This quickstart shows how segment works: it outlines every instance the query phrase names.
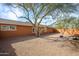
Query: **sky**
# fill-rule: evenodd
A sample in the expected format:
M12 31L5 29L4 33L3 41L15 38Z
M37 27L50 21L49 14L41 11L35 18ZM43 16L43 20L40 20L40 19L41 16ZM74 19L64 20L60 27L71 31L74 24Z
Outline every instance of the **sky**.
M0 18L11 19L16 20L17 19L15 15L11 12L9 12L9 9L1 4L0 5Z
M4 4L0 4L0 18L11 20L19 21L26 22L28 20L24 19L19 19L21 18L18 19L14 13L12 13L8 7L3 5ZM43 20L41 24L45 25L49 25L53 23L55 21L52 21L52 17L50 15L48 20L48 18ZM18 16L22 16L23 15L22 11L17 8L15 9L14 10L17 15ZM78 17L78 13L74 14L73 12L72 15L73 16L74 16ZM30 11L30 16L32 16L32 13ZM33 19L32 20L33 22Z
M18 19L15 14L11 12L9 8L1 4L0 5L0 18L11 20L19 21L26 22L28 20L24 19ZM46 25L48 25L52 23L51 20L52 22L51 16L49 21L49 19L44 19L41 24ZM22 11L21 11L17 8L15 9L14 10L17 15L17 16L21 16L22 15ZM30 15L31 17L31 12Z

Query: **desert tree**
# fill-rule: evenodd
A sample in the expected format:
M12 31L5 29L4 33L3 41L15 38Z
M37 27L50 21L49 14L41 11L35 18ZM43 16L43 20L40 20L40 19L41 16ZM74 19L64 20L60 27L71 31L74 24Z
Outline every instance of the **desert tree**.
M70 11L76 8L71 8L75 6L72 4L63 4L53 3L55 4L51 3L53 4L45 3L18 3L16 4L4 4L9 7L11 12L12 12L17 16L16 12L11 8L18 8L22 11L20 12L23 12L23 15L18 17L19 18L23 18L27 20L31 23L33 27L35 32L34 32L36 36L40 36L40 26L43 20L47 20L43 18L47 17L45 16L52 16L52 18L57 18L57 15L60 14L60 11L65 12L72 12ZM56 13L54 13L55 11ZM58 12L56 12L56 11L57 11ZM52 19L52 21L53 21L53 20Z

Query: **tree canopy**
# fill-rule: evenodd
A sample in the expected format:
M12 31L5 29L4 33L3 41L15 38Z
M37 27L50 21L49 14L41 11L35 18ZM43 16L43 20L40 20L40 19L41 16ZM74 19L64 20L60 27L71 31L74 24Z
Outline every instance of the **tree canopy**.
M74 17L68 17L70 18L66 18L61 20L57 20L55 24L54 25L55 28L64 28L68 29L68 28L72 29L76 28L75 29L77 28L78 30L79 26L79 19Z
M11 12L13 12L17 16L16 12L14 11L14 8L18 8L20 10L20 12L22 12L22 15L17 18L23 18L29 21L32 24L35 31L35 34L38 36L39 36L40 33L40 25L42 23L42 21L45 21L47 16L49 16L50 17L51 16L52 17L52 23L54 21L54 19L58 19L59 16L61 16L61 14L67 15L76 11L77 9L76 9L76 4L68 4L68 3L17 3L16 4L14 3L14 4L3 4L9 7ZM59 27L62 27L63 26L64 27L64 22L70 21L68 20L65 21L64 20L61 22L61 19L59 24L59 21L58 21ZM47 23L50 20L50 18L48 19ZM64 17L67 17L67 16L64 16ZM72 23L72 22L71 22ZM60 24L61 23L61 24ZM62 25L63 24L63 25Z
M52 16L53 19L57 18L61 13L70 13L76 11L76 4L60 3L19 3L15 4L16 3L12 4L4 4L10 7L11 12L12 12L17 16L17 13L16 15L15 10L14 12L12 8L19 8L23 14L24 15L17 17L19 18L24 18L30 22L32 24L39 24L43 21L41 20L46 20L44 18L47 16ZM53 21L53 20L52 19L52 21Z

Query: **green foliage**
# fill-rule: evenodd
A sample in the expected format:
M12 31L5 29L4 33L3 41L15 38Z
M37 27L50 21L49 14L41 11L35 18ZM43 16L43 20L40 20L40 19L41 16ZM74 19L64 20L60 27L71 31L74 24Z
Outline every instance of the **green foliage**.
M11 3L7 4L5 4L12 8L13 6L13 8L17 8L21 9L21 12L22 10L24 15L19 17L20 18L24 18L29 21L32 25L36 25L37 23L39 26L42 21L42 19L43 21L45 17L49 15L53 17L53 18L57 18L55 17L59 15L57 15L58 13L60 14L60 12L65 13L70 13L76 11L76 7L75 4L61 3L18 3L14 4L16 3L10 4ZM14 11L13 12L11 8L10 10L15 14L16 14ZM55 11L56 13L54 13ZM52 21L53 23L53 20ZM57 12L57 11L58 11L58 12ZM55 14L56 14L56 15L55 15Z
M73 28L71 29L75 28L79 28L79 19L78 19L71 17L72 18L68 18L61 20L57 20L55 24L54 23L55 27L56 28Z

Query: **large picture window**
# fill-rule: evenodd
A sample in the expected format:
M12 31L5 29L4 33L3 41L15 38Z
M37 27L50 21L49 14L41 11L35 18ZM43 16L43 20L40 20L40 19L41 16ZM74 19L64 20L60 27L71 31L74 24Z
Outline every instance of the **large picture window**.
M15 31L16 30L16 26L10 25L11 26L7 25L1 25L0 28L1 31Z

